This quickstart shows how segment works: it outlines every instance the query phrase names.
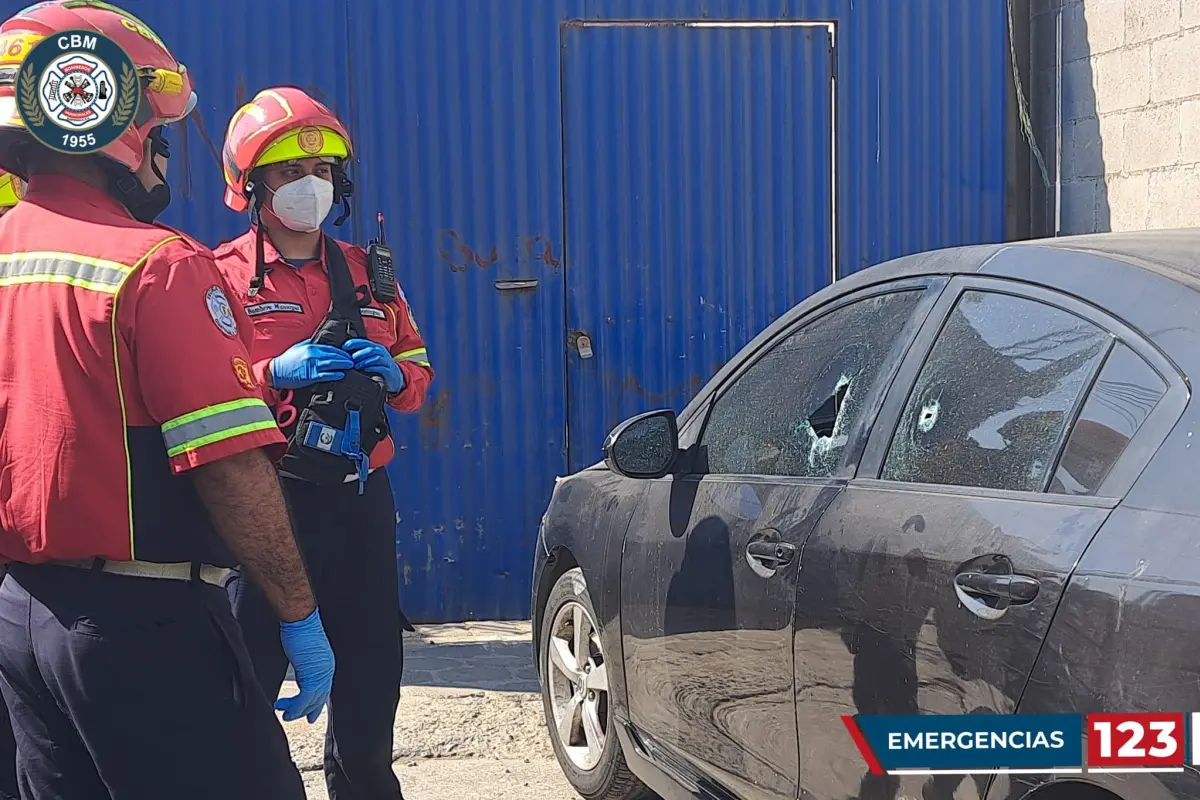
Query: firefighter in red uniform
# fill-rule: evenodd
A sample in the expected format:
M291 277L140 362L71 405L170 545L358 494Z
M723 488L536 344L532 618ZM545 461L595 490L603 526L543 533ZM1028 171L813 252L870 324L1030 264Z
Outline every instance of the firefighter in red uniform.
M6 708L0 697L0 800L19 800L16 772L16 746ZM24 185L20 178L10 173L0 170L0 218L13 209L19 201L24 189ZM2 585L7 568L5 563L0 562L0 585Z
M251 324L229 293L208 249L153 221L169 202L165 126L184 118L196 104L190 76L149 28L132 16L97 0L57 0L31 6L0 25L0 166L29 180L23 201L0 221L0 557L10 564L0 592L0 689L17 735L18 775L22 800L61 798L304 798L304 789L268 700L256 687L249 658L221 584L239 562L256 578L281 622L274 629L295 668L301 693L278 703L286 718L317 718L332 683L333 661L267 449L285 442L248 370ZM37 90L37 74L54 76L61 67L89 91L106 85L125 103L65 154L44 143L59 140L47 121L67 104ZM93 92L80 98L75 119L86 119ZM103 48L111 65L88 55Z
M331 800L380 800L403 796L392 769L392 736L402 674L402 628L411 629L399 608L394 499L385 468L395 451L389 435L383 435L363 460L329 458L319 436L311 436L317 448L304 449L305 411L329 396L338 408L356 373L365 398L377 383L380 397L395 410L412 413L421 406L433 374L424 344L402 291L390 271L370 262L364 249L325 237L320 228L336 201L342 201L346 218L351 185L343 169L352 149L347 131L331 111L296 87L279 87L262 91L231 118L224 146L225 203L237 211L251 210L253 225L247 233L215 250L217 263L255 327L251 366L255 379L268 386L278 422L292 443L279 467L301 550L311 575L337 659L325 753L326 782ZM270 635L269 609L256 585L239 574L229 583L231 601L267 696L278 692L287 666L276 637ZM365 412L359 423L366 445L368 430L387 426L381 403L373 419ZM343 339L323 339L332 320L342 324L354 318ZM337 422L322 427L331 444L344 435ZM327 469L306 470L309 455L325 456Z

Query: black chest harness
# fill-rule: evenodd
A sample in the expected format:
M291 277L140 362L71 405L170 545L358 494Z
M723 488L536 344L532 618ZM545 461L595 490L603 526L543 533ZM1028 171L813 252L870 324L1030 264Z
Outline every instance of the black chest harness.
M291 404L300 412L283 431L288 440L288 448L279 466L282 475L321 485L342 484L352 474L357 476L361 495L368 475L370 451L390 434L386 412L387 391L381 379L360 370L348 370L342 380L316 384L293 391ZM367 338L357 293L341 247L326 235L322 239L332 298L331 309L309 341L340 349L350 338Z

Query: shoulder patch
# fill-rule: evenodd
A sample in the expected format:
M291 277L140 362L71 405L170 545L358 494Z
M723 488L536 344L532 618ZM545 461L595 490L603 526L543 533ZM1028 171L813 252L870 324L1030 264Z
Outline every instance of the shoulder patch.
M233 369L236 377L240 385L247 390L253 390L257 388L257 384L250 367L246 359L240 356L234 356L232 360Z
M214 285L208 289L205 295L205 302L210 315L218 329L224 334L231 338L236 337L238 332L237 323L225 293L220 287Z

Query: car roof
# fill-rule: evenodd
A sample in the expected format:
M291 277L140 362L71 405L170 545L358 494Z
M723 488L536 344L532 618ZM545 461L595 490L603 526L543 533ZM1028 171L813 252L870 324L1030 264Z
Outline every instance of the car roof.
M943 248L899 257L844 276L795 305L752 339L749 345L764 342L818 307L839 297L873 285L926 276L976 274L1020 280L1078 296L1118 318L1156 344L1187 375L1200 374L1200 352L1193 333L1200 306L1200 228L1093 234ZM713 386L729 374L738 359L730 359L706 385ZM696 394L681 416L690 417L708 391ZM1197 292L1180 292L1182 286Z
M854 288L853 283L867 284L925 274L967 274L981 271L998 254L1011 251L1027 253L1034 249L1074 252L1118 262L1165 277L1200 291L1200 228L1180 229L1092 234L978 245L959 246L920 252L884 262L840 279L834 285L838 294Z
M1008 248L1037 247L1086 253L1125 263L1143 270L1163 276L1200 291L1200 228L1177 229L1108 233L1072 236L1012 243L996 246L997 251Z

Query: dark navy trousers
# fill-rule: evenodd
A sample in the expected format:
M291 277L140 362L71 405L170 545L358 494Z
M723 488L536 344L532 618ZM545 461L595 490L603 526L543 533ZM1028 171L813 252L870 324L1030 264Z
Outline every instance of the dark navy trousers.
M201 582L140 578L59 566L12 564L0 590L0 690L12 719L18 753L17 774L21 800L208 800L218 797L228 800L303 800L306 792L273 709L259 687L223 589Z
M386 471L381 468L370 474L361 497L356 483L324 487L286 478L282 480L298 543L317 598L323 624L337 661L323 758L326 783L330 800L402 800L401 788L392 768L393 729L398 705L403 663L402 629L410 627L399 607L394 500ZM277 698L289 664L280 644L278 623L260 591L241 573L228 583L229 597L265 695Z
M6 705L0 701L0 800L19 800L19 796L16 769L16 745Z
M0 698L0 800L19 800L18 786L16 772L16 745L6 705ZM0 565L0 585L2 585L7 569L6 565Z

